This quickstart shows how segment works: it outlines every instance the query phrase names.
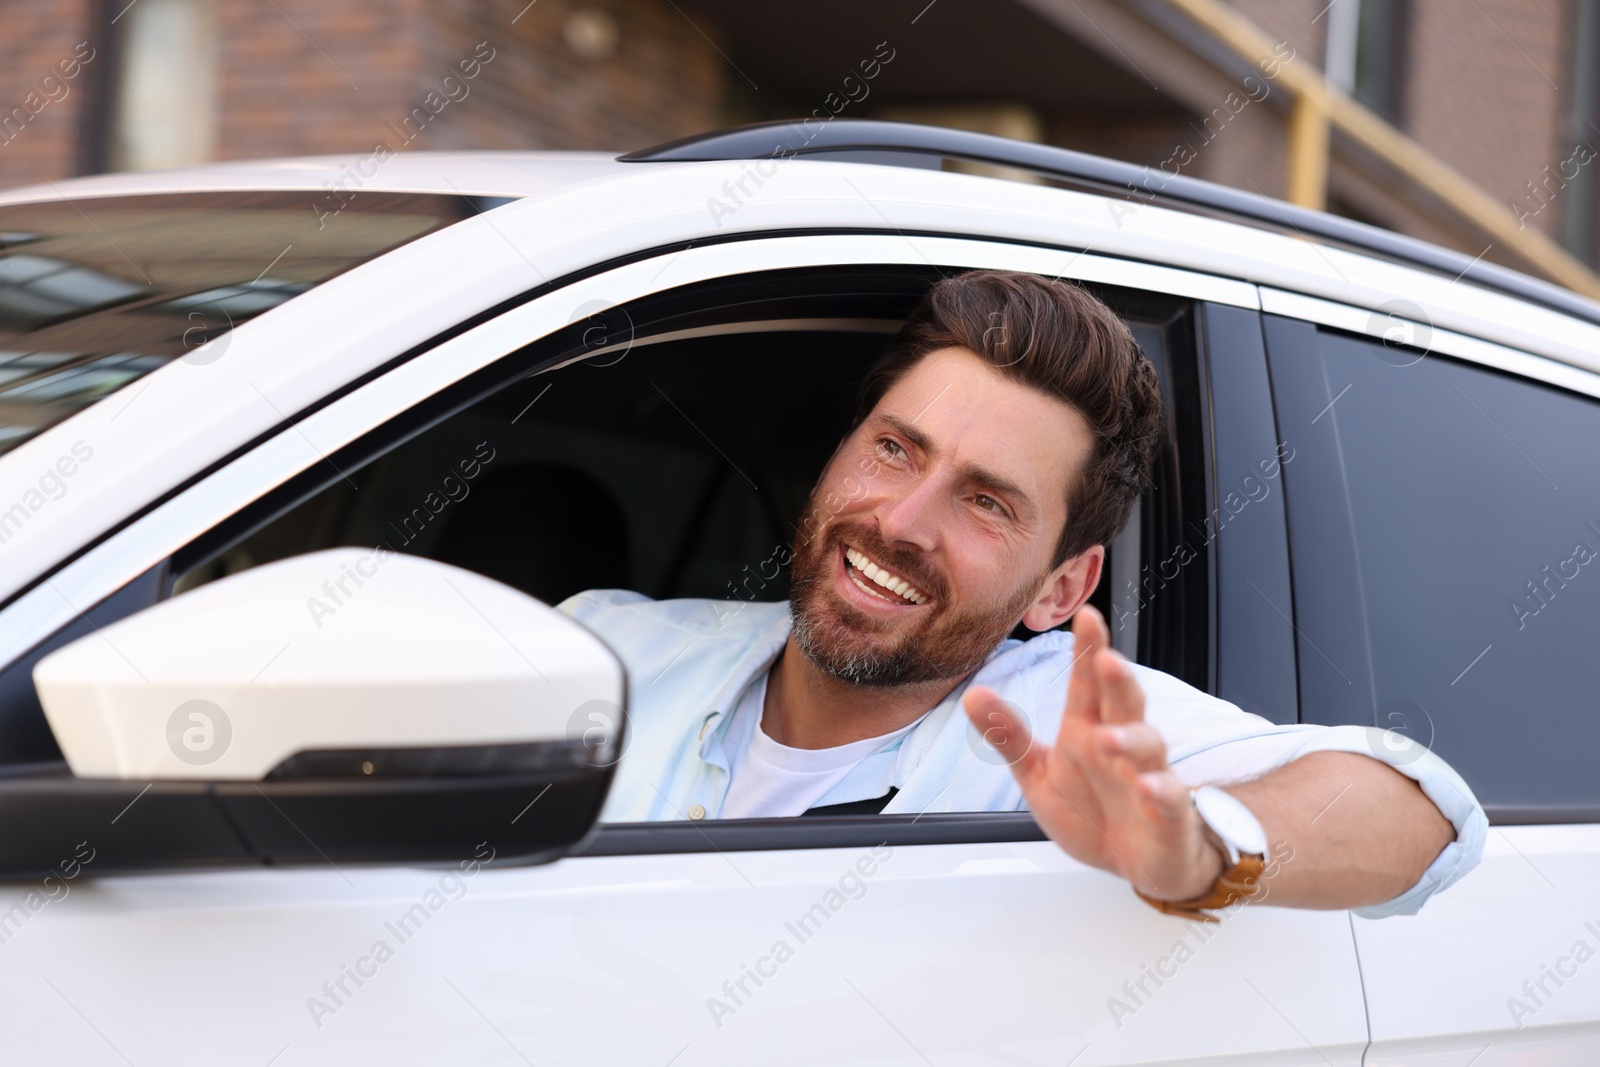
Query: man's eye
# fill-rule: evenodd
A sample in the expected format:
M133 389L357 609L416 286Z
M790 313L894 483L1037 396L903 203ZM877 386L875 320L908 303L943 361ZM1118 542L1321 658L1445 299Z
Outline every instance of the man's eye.
M886 453L890 458L902 458L905 454L904 449L896 442L891 439L884 438L879 440L878 444L880 449Z
M982 510L998 513L1003 511L1002 506L993 498L984 494L978 494L975 498L975 502Z

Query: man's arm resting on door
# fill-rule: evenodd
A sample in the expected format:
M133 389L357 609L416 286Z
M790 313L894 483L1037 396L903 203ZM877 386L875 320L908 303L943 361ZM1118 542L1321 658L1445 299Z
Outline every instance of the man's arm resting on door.
M1283 727L1275 737L1239 739L1216 748L1244 745L1252 752L1275 748L1289 758L1263 759L1258 765L1276 769L1225 788L1253 813L1266 833L1272 905L1351 910L1364 917L1414 913L1431 894L1460 878L1480 858L1488 823L1464 782L1437 756L1407 739L1366 727ZM1165 901L1187 901L1206 894L1225 865L1190 797L1190 786L1168 762L1166 740L1145 718L1145 695L1127 661L1109 648L1104 620L1090 607L1080 611L1072 629L1079 656L1069 675L1065 708L1054 744L1034 744L1023 717L984 686L970 687L963 700L974 726L1008 761L1034 819L1073 858L1124 877L1141 893Z
M1226 788L1255 814L1266 833L1270 860L1286 842L1293 860L1276 865L1265 902L1290 907L1337 909L1372 906L1395 899L1420 882L1425 872L1457 836L1455 827L1412 779L1369 755L1324 750L1308 754L1260 778Z

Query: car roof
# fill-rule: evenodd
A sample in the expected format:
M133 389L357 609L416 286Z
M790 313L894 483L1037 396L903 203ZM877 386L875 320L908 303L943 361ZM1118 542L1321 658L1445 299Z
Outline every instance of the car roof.
M0 191L0 206L59 199L224 191L324 190L343 182L339 188L404 193L435 193L498 197L524 197L548 192L567 184L637 169L637 165L618 162L614 153L478 151L448 152L406 151L381 160L373 154L313 156L230 162L156 171L109 173Z
M1225 215L1194 211L1157 199L1144 203L1111 193L1017 182L870 160L833 157L640 161L601 152L404 152L379 155L375 153L229 162L163 171L97 175L0 192L0 206L197 192L314 191L324 197L359 192L462 195L491 202L474 205L501 220L543 218L544 230L572 250L577 232L585 235L567 269L585 270L607 259L717 240L807 232L922 232L1026 242L1175 268L1261 287L1255 306L1365 333L1378 318L1414 321L1435 335L1440 329L1545 357L1592 376L1600 373L1600 303L1558 290L1595 314L1575 313L1371 252L1270 229ZM354 270L366 277L409 255L403 247ZM1562 373L1563 382L1600 396L1593 382ZM530 267L537 246L516 253ZM488 223L504 243L504 223Z
M530 211L542 202L554 210L581 186L596 191L577 202L612 201L618 221L632 216L635 232L654 234L631 252L716 238L829 228L861 229L859 184L873 171L903 188L920 209L905 223L888 218L873 195L868 228L897 232L943 232L1054 244L1239 280L1262 287L1259 307L1363 332L1368 315L1417 322L1428 332L1442 328L1522 350L1600 375L1600 303L1501 267L1494 271L1560 294L1568 308L1527 298L1508 287L1478 285L1463 273L1452 276L1367 249L1263 227L1256 221L1178 203L1095 190L1026 184L889 162L892 153L875 158L821 155L761 159L699 151L700 143L723 136L765 133L766 127L748 127L722 134L703 135L621 157L609 152L543 151L409 151L226 162L170 170L97 175L0 192L0 206L59 200L205 192L316 191L324 197L355 192L453 194L492 200L514 200ZM793 166L818 178L785 184L802 187L799 196L771 195L760 175ZM964 209L980 205L993 222L959 221ZM1031 210L1041 225L1021 227L1003 216ZM1187 177L1185 183L1225 196L1237 191ZM1116 162L1050 148L1078 160L1120 167ZM697 171L692 197L674 176ZM944 225L928 212L944 201L951 207ZM651 224L664 218L663 209L677 218L671 231ZM1455 257L1455 253L1407 238L1411 244ZM736 218L713 209L716 201L739 211ZM788 201L779 211L760 210L779 200ZM1305 298L1331 305L1309 308ZM856 126L904 125L860 122Z

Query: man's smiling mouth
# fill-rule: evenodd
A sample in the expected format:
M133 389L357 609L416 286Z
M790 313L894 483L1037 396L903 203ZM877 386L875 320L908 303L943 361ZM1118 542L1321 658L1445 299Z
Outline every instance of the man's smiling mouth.
M889 600L897 600L919 605L927 603L929 596L903 578L878 565L857 549L845 545L844 553L847 563L847 571L852 581L869 594Z

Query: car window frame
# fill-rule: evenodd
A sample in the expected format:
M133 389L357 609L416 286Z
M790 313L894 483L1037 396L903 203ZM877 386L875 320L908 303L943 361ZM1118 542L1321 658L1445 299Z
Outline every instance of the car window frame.
M433 425L507 384L593 356L579 345L576 355L540 359L530 354L563 334L581 334L585 323L549 314L596 301L613 308L624 303L596 295L618 288L614 273L629 271L654 275L635 299L683 287L684 270L673 265L719 249L682 248L579 279L564 290L544 290L523 304L450 335L442 343L297 416L280 431L108 537L0 612L0 623L27 617L28 600L44 590L65 603L71 613L53 633L90 620L72 604L97 604L139 579L166 590L179 569L172 561L221 526L257 528L332 480L347 449L357 445L377 456L424 429L401 422L428 408L425 425ZM827 268L864 263L1015 269L1138 290L1166 300L1210 300L1255 313L1254 288L1232 280L1067 250L984 239L876 234L832 234L803 246L795 236L752 237L704 268L702 280L744 275L753 257L761 274L796 265ZM1028 812L951 814L941 819L907 817L918 825L915 840L1036 840L1042 837ZM835 847L840 841L837 819L775 820L785 828L782 842L767 841L762 847ZM661 826L618 831L601 849L680 851ZM168 541L164 555L135 561L116 558L120 549L144 548L163 534ZM333 448L328 429L307 434L309 422L344 422L342 445ZM881 836L900 816L856 817L843 821L866 832L865 822L887 821L873 832ZM749 831L729 819L730 847L755 847ZM542 302L546 329L529 328L528 306ZM208 523L206 512L224 510L228 490L248 497ZM119 583L112 582L138 562L145 565ZM499 379L493 387L483 385L484 373ZM707 823L691 828L703 841ZM105 594L97 599L91 594L97 580ZM532 363L519 367L513 362L518 356ZM274 462L282 476L270 477Z
M1300 723L1299 679L1287 521L1282 471L1286 455L1292 463L1292 445L1279 423L1273 400L1261 315L1209 302L1200 308L1199 365L1208 377L1206 393L1210 400L1207 524L1194 535L1212 551L1211 588L1212 693L1276 724Z
M1278 419L1286 422L1309 415L1311 408L1335 402L1319 360L1306 359L1304 353L1315 350L1318 330L1328 329L1396 345L1392 330L1406 330L1419 359L1434 353L1491 371L1532 387L1561 389L1592 400L1600 398L1600 373L1476 337L1432 326L1422 308L1395 299L1369 310L1263 286L1261 320L1272 377L1273 406ZM1335 561L1327 573L1357 573L1355 532L1341 446L1316 469L1305 465L1295 472L1313 491L1286 490L1293 554ZM1312 591L1305 580L1316 576L1295 572L1296 594L1316 599L1320 619L1329 620L1321 652L1308 647L1309 639L1297 631L1301 662L1308 667L1301 686L1314 685L1318 656L1344 663L1355 704L1375 705L1367 606L1358 583L1333 580ZM1488 803L1483 807L1492 825L1600 823L1600 804L1506 805ZM1325 701L1307 701L1301 700L1316 722L1328 725L1377 725L1368 717L1329 709Z

